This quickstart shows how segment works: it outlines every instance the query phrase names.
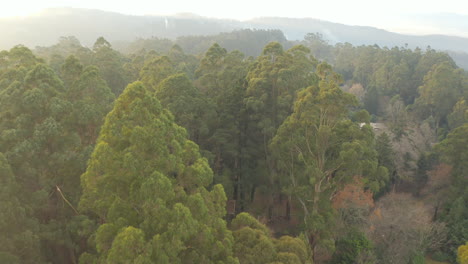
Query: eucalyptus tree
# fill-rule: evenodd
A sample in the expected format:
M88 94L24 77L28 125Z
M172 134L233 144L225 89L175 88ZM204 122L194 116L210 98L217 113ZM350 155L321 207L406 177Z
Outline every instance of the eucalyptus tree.
M172 114L161 105L152 92L148 91L139 81L128 86L117 100L112 111L108 114L86 171L81 177L83 190L79 208L98 222L98 227L90 237L90 244L96 246L80 257L82 263L238 263L232 252L233 238L224 221L226 197L221 185L216 185L209 190L214 177L206 159L200 155L198 146L187 138L187 131L175 123Z

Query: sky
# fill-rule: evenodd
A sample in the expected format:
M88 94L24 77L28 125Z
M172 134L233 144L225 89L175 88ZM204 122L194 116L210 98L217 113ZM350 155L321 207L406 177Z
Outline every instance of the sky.
M162 1L138 0L127 1L119 0L11 0L0 9L0 17L24 16L36 13L45 8L62 7L68 7L97 9L133 15L170 15L180 13L192 13L207 17L245 20L257 17L271 16L301 18L308 17L351 25L371 26L401 33L424 34L437 34L458 35L468 37L468 0L389 0L385 1L373 0L290 0L284 1L262 0L234 0L230 1L216 0L166 0ZM451 20L447 22L444 18L448 14L457 14L458 21Z

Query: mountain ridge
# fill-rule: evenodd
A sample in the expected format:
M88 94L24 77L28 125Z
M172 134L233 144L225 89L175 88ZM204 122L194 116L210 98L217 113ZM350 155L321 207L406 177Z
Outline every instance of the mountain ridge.
M153 15L129 15L113 12L94 9L65 8L48 8L40 13L33 16L20 18L0 18L0 31L2 35L0 42L0 49L8 49L18 44L22 44L32 48L39 46L47 46L55 44L60 36L75 36L86 46L91 46L99 36L104 36L109 42L130 42L140 38L148 38L153 37L175 39L182 36L201 35L215 35L221 33L244 29L277 29L282 31L288 40L301 40L308 33L320 33L330 44L343 43L347 42L357 46L362 45L378 45L382 47L404 47L425 49L428 45L429 47L465 57L468 52L468 38L436 34L428 35L417 35L401 34L370 26L354 26L313 18L261 17L243 21L231 19L208 18L194 14L179 14L171 16Z

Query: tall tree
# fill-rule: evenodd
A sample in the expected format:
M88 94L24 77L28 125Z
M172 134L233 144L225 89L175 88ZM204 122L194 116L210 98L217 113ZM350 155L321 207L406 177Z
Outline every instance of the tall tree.
M0 132L0 149L5 155L23 194L22 202L34 213L29 217L37 220L40 225L38 233L31 236L39 236L41 243L41 252L45 259L53 263L75 263L80 249L78 245L79 241L73 241L72 226L78 221L76 208L81 190L79 186L79 175L84 171L103 117L107 112L113 97L105 83L99 76L95 68L88 68L81 72L81 64L71 56L62 69L66 80L66 86L51 68L41 63L29 67L27 63L21 65L24 69L18 78L0 93Z
M384 132L377 136L376 141L376 148L379 165L387 168L389 175L389 179L391 184L395 184L397 180L396 169L394 160L395 158L395 153L392 147L391 140L388 134Z
M247 84L246 95L244 100L247 118L247 122L243 132L246 136L245 148L246 156L246 165L250 168L250 175L246 175L249 183L248 190L253 200L257 186L268 186L268 191L273 191L276 185L273 181L275 177L275 167L268 146L282 122L291 114L293 104L297 91L313 83L315 79L314 71L317 61L309 55L310 50L303 46L295 46L285 52L279 42L270 42L264 49L262 53L252 65L246 77Z
M416 102L428 109L426 116L430 116L434 118L436 123L436 128L438 128L440 124L446 124L446 118L448 114L450 114L459 97L462 96L463 86L463 77L462 70L454 68L450 63L444 61L444 63L436 65L425 75L423 85L419 87L419 97Z
M205 98L203 96L198 89L194 87L192 83L185 74L177 74L168 77L161 82L157 88L155 95L164 107L171 111L175 118L177 124L187 129L189 135L189 139L201 144L205 143L209 132L208 122L213 119L215 115L214 106Z
M146 62L144 66L140 72L140 80L150 89L156 90L160 83L161 82L168 77L177 73L174 67L174 63L170 60L168 56L163 56L159 57L153 58Z
M348 107L356 104L356 100L352 95L342 92L338 86L341 80L339 76L331 70L331 66L321 63L317 68L317 74L320 79L319 83L309 87L299 93L294 107L294 111L281 126L271 145L280 173L278 177L285 191L297 198L303 210L305 229L311 246L314 251L319 244L331 246L333 217L334 213L330 203L332 198L337 191L355 175L363 175L368 188L375 192L385 185L387 178L387 169L379 166L377 160L377 154L373 147L373 134L369 126L365 126L361 129L357 124L347 120Z
M93 57L92 64L98 67L101 73L104 80L106 80L107 84L116 96L120 94L128 83L129 79L128 74L123 67L124 63L126 60L121 54L114 50L109 42L102 37L99 37L96 41L93 46Z
M311 264L312 262L310 253L304 240L299 237L282 236L278 239L273 238L269 229L253 217L247 213L244 212L237 215L231 224L235 241L234 246L234 253L239 259L240 263L249 264L273 263L296 264Z
M38 233L40 228L39 224L33 216L33 212L30 204L25 203L24 196L25 195L16 181L15 177L4 155L0 152L0 231L1 235L0 246L0 263L7 263L15 264L26 263L45 263L41 254L40 248L39 237Z
M453 109L452 113L447 116L448 124L450 129L454 129L466 123L468 123L468 105L466 102L465 98L460 98L454 106ZM468 85L465 89L467 94L468 92Z
M0 130L2 131L0 139L0 149L5 155L19 184L24 195L24 203L32 208L35 217L40 222L40 236L43 256L49 260L59 262L73 262L74 256L73 248L67 246L71 243L67 235L66 226L68 221L75 213L69 205L64 203L62 194L78 193L76 177L80 174L72 169L79 146L79 141L76 134L66 128L65 121L70 105L63 97L64 89L62 82L50 68L42 64L38 64L27 73L21 81L16 81L6 88L0 96L1 106Z
M468 124L465 124L457 128L447 135L447 138L437 145L435 149L438 153L442 154L442 160L453 166L451 178L450 190L444 212L440 215L440 219L447 223L449 231L448 233L449 239L444 247L445 251L451 255L454 262L456 254L456 249L461 245L468 240L468 179L467 175L468 167L468 151L466 147L468 143Z
M198 146L187 139L186 131L174 122L173 117L143 85L137 82L129 85L117 100L113 110L108 114L86 172L82 176L83 195L80 202L80 210L96 217L99 227L90 238L96 249L80 256L83 263L131 263L236 263L237 261L232 255L233 238L224 221L226 196L221 186L216 184L211 191L206 190L212 181L212 172L207 162L199 153Z
M96 141L100 127L103 122L105 116L110 110L115 97L111 90L106 83L101 77L98 68L94 66L88 66L81 71L74 82L67 90L65 95L67 100L72 103L71 108L70 116L67 120L67 126L77 132L80 137L82 144L86 146L93 145Z
M209 101L215 111L215 116L210 120L206 120L209 127L209 139L201 147L210 151L213 155L213 168L216 182L222 182L228 197L238 201L237 210L242 210L243 202L242 191L243 167L241 156L244 146L244 138L242 133L246 118L244 106L243 102L245 94L245 88L244 83L250 61L244 58L242 53L235 51L229 53L223 48L215 43L210 48L202 59L199 67L196 72L197 80L193 83Z

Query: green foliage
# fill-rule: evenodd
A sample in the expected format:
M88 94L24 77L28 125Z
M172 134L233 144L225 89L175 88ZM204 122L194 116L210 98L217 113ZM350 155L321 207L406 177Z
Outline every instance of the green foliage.
M198 64L198 60L194 57L189 55L185 55L183 51L179 46L174 45L167 55L161 56L150 56L146 61L141 69L140 74L140 79L147 87L156 91L162 81L170 76L177 74L184 73L191 78L193 76Z
M264 47L262 54L251 66L246 78L247 86L244 101L246 118L245 131L246 137L244 145L248 154L246 164L251 168L248 173L249 183L248 190L254 194L256 186L269 186L268 190L279 193L278 184L273 184L276 175L274 161L272 154L268 149L268 145L275 135L279 126L290 115L297 91L308 86L316 81L316 76L313 72L317 63L315 59L309 55L310 51L305 46L295 46L285 52L278 42L273 42Z
M371 118L369 112L363 109L354 114L354 118L357 122L364 123L369 123Z
M457 101L462 95L462 91L467 88L463 88L463 77L462 70L456 68L448 62L444 62L444 63L436 65L428 73L424 78L423 85L419 87L419 92L420 96L417 101L417 103L430 109L428 115L435 117L437 128L439 124L445 124L447 116L451 113L453 108Z
M248 227L252 229L262 231L263 235L270 236L270 232L268 228L250 215L250 214L244 212L239 214L238 214L235 219L231 222L231 229L233 230L237 230L241 229L245 227Z
M311 263L311 257L309 253L309 245L306 244L304 240L298 237L283 236L276 240L275 239L275 243L278 254L278 260L284 263ZM289 259L292 259L289 262L285 260L289 254Z
M126 59L119 53L117 51L113 50L109 42L108 42L102 37L98 38L93 46L94 53L92 57L92 64L98 67L101 73L103 78L111 89L113 93L117 96L121 93L129 81L128 74L123 67L123 63Z
M71 57L65 61L61 71L65 84L50 67L39 63L30 66L29 62L20 66L23 70L14 82L0 92L1 105L0 110L0 149L5 155L10 165L23 195L22 202L28 209L28 217L40 224L30 236L41 240L41 254L45 259L56 262L70 262L76 259L75 255L83 249L79 240L83 238L74 226L80 225L81 219L77 217L77 212L74 207L78 202L81 191L79 187L79 176L84 170L104 115L106 114L113 99L113 95L95 68L83 69L77 58ZM27 50L22 51L27 54Z
M59 73L61 72L61 65L67 60L65 59L72 55L79 59L83 63L86 65L92 64L93 56L93 51L86 47L83 47L79 40L73 36L63 36L58 39L58 43L49 47L36 47L35 52L39 57L43 58L48 62L51 67Z
M230 51L238 50L248 56L257 56L261 53L264 46L271 42L278 42L284 45L291 45L284 35L280 30L248 29L241 29L231 32L221 33L217 35L203 36L188 36L193 34L188 34L185 36L178 37L175 42L187 52L191 54L200 54L205 52L211 46L216 43Z
M345 263L369 263L367 262L360 262L358 261L366 256L372 255L372 248L373 250L372 242L361 232L357 230L351 230L342 238L336 242L336 249L334 253L330 263L344 264Z
M18 184L8 163L4 155L0 153L0 232L2 235L0 242L0 263L44 263L40 250L39 237L39 223L32 216L32 209L26 202L23 196L23 191Z
M87 171L82 176L83 195L80 202L80 209L92 215L96 215L102 224L96 231L97 262L132 261L139 263L153 262L162 263L237 263L232 254L232 236L221 217L225 215L224 204L226 200L222 187L216 185L211 192L206 189L212 183L212 173L205 159L200 156L198 146L187 139L185 130L174 123L172 116L141 83L133 83L126 88L124 92L117 100L113 109L108 115L99 137L97 145L89 162ZM134 246L127 248L130 243Z
M385 132L377 136L376 140L376 144L375 144L378 157L378 162L380 166L384 166L388 171L390 183L395 184L398 179L396 173L396 169L394 161L395 159L395 155L394 151L392 147L391 140L387 133Z
M449 239L441 249L454 260L457 247L466 241L467 220L466 159L466 103L468 78L445 53L427 50L370 46L354 47L348 43L332 46L319 34L308 34L302 44L291 48L281 32L276 30L241 30L230 33L204 37L182 37L174 41L157 39L137 41L133 49L139 51L126 57L114 50L109 42L100 36L91 50L82 46L76 37L61 37L55 46L35 48L42 60L22 45L0 53L0 151L5 155L0 160L0 232L5 238L0 243L0 263L76 263L80 254L80 263L237 263L237 256L241 263L311 263L310 247L336 248L336 259L346 258L346 262L366 263L373 260L364 238L350 233L341 239L335 227L336 212L331 208L331 198L356 175L363 176L365 188L375 193L384 191L390 173L392 183L396 180L394 157L389 137L384 133L375 138L370 126L356 124L370 122L369 110L375 120L389 121L392 130L405 134L408 121L432 120L442 140L435 155L424 155L419 159L416 177L420 186L438 156L454 167L447 202L436 215L448 225ZM251 216L240 212L255 208L273 224L278 221L276 200L285 193L298 201L288 204L288 211L302 209L303 223L293 227L305 231L307 239L287 237L272 238L270 230ZM236 218L231 223L232 233L224 223L226 199L235 205ZM357 100L340 90L350 90L355 84L366 110L356 109ZM143 82L130 85L118 100L101 131L101 126L115 99L129 82L138 78ZM338 74L326 63L319 64L312 55L332 62ZM190 53L207 52L201 57L184 54L182 47ZM413 262L421 261L421 251L412 257ZM261 55L257 58L247 58L235 48L249 55ZM78 181L82 172L83 195ZM80 199L79 213L76 207Z
M258 263L267 263L271 262L275 260L276 252L274 245L270 237L266 236L262 231L253 229L249 227L244 227L239 230L234 231L233 233L235 241L234 251L240 262L241 263L253 264Z
M410 261L409 263L412 264L424 264L426 263L425 258L423 255L419 254L418 254L414 256L413 256Z
M162 81L156 90L156 96L164 107L171 111L175 118L177 124L187 129L190 139L201 144L207 140L209 129L207 122L213 118L215 114L214 110L214 106L210 104L192 84L185 74L178 74L170 76Z
M270 230L247 213L241 213L231 222L231 227L234 237L234 252L240 263L275 263L308 264L312 263L307 244L301 239L288 236L284 236L279 239L272 238Z
M222 182L226 190L229 199L234 199L238 201L238 211L244 206L241 186L249 180L244 174L249 172L247 167L243 169L241 165L244 161L242 156L244 140L247 136L243 132L245 125L245 116L243 103L245 92L244 82L249 61L245 59L242 53L235 51L229 53L217 44L213 44L202 59L199 67L195 73L196 79L194 83L213 111L204 110L211 115L206 115L203 121L208 127L208 138L203 142L199 142L202 148L210 151L213 156L212 167L215 174L215 182Z
M435 162L433 156L440 156L441 161L448 163L453 167L449 184L449 189L444 206L444 210L438 215L439 220L445 222L448 230L447 237L447 241L443 244L442 251L450 256L451 262L455 261L457 248L468 240L468 213L468 209L466 205L468 200L467 193L467 180L466 176L468 153L465 146L468 144L468 125L464 124L450 132L443 141L436 145L435 150L435 154L424 159L422 159L418 165L422 169L430 167L430 164Z
M145 64L140 73L140 80L149 88L156 89L161 81L170 76L176 73L173 63L166 55L161 57L155 58L145 63Z
M436 146L436 151L443 154L443 159L454 167L454 172L455 180L456 184L461 191L464 191L463 188L466 188L467 184L465 173L468 169L468 165L466 161L468 158L468 151L466 147L468 143L468 123L455 129L449 134L448 134L446 139Z
M340 79L331 69L330 65L322 64L317 67L317 73L321 80L317 85L311 86L301 91L298 95L292 115L288 117L279 129L271 145L274 154L281 174L280 181L285 191L296 197L301 205L303 211L305 228L310 237L309 241L314 249L320 243L325 246L331 246L332 228L334 212L330 204L331 197L337 191L355 175L361 175L365 177L367 187L376 192L385 185L388 180L387 170L378 165L376 152L374 148L374 136L369 126L364 126L361 130L357 124L347 120L348 112L348 107L357 104L354 97L341 91L338 86Z
M65 86L70 87L74 85L74 81L75 83L79 78L83 70L83 66L80 62L75 56L71 55L70 56L66 58L66 59L61 67L60 76L61 74L62 79L64 82Z
M145 239L143 231L139 229L130 226L119 232L113 241L112 246L109 252L107 259L107 263L123 264L130 263L150 263L143 259L152 252L145 252Z
M452 113L447 116L449 128L453 130L454 129L466 123L468 123L468 104L467 106L466 101L463 97L457 101L458 102L454 105Z

